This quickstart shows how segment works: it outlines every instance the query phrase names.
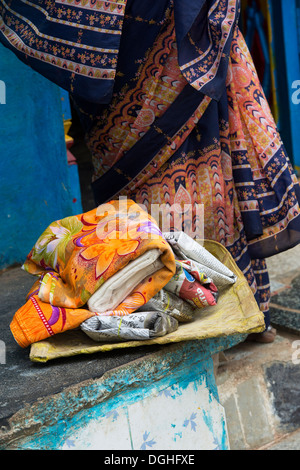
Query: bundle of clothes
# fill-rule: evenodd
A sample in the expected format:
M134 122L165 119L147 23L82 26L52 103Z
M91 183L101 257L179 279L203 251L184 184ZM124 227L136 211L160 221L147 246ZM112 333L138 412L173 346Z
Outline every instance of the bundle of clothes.
M15 314L10 326L13 335L19 346L24 347L68 330L79 328L89 337L98 342L138 340L149 339L165 335L176 330L180 323L193 321L196 310L217 305L220 288L236 283L236 276L201 245L184 232L162 233L154 219L132 200L112 201L86 213L53 222L40 236L25 261L23 269L37 278L27 297L26 302Z

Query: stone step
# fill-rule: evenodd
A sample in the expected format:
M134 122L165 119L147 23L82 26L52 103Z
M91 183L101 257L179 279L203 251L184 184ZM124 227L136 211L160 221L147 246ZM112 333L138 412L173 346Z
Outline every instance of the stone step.
M218 389L220 402L225 409L230 446L231 450L253 450L267 446L286 438L286 445L294 448L296 444L300 444L300 419L300 336L279 329L274 343L264 344L244 342L219 355L219 362L215 366L216 381ZM297 442L287 440L292 433L296 433L294 438ZM281 445L285 445L283 440Z
M292 281L290 286L286 286L285 288L281 288L278 292L274 293L271 298L270 309L270 316L272 324L275 326L284 328L288 331L290 331L300 335L300 275L298 274Z
M272 296L270 307L270 315L272 324L277 327L284 329L293 333L300 334L300 249L300 245L297 246L287 251L272 257L267 260L270 279L270 284Z
M258 450L300 450L300 430L299 430L295 432L287 435L272 443Z

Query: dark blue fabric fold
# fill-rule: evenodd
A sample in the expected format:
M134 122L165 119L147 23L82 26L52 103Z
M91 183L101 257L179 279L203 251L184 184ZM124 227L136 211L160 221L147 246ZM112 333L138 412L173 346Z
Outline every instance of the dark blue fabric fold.
M190 30L198 16L202 8L206 2L206 0L195 0L188 2L185 0L174 0L174 16L175 22L176 38L179 48L182 42Z
M125 10L126 0L100 2L75 0L59 0L51 2L44 0L0 0L0 42L12 51L23 62L65 90L88 101L106 104L110 102L114 84Z
M156 1L145 0L140 2L122 0L115 2L96 2L88 0L81 5L80 0L50 2L46 0L23 1L19 0L0 0L0 42L14 52L19 59L47 78L77 97L91 103L106 104L110 102L112 96L119 57L120 44L123 33L123 22L126 36L126 23L131 21L131 17L149 18L149 24L158 25L162 23L167 8L172 8L172 0ZM186 80L196 89L216 100L220 99L227 75L228 59L233 30L238 14L239 0L225 0L221 2L214 0L174 0L174 14L179 66ZM147 38L137 32L134 41L148 42ZM148 30L148 24L141 22L141 26L145 26L145 35ZM124 19L126 5L126 18Z
M226 81L229 57L234 27L238 20L239 12L239 0L225 0L221 2L214 0L197 0L189 2L182 0L174 0L175 29L178 48L178 59L180 68L183 75L192 86L213 99L219 101L222 95Z

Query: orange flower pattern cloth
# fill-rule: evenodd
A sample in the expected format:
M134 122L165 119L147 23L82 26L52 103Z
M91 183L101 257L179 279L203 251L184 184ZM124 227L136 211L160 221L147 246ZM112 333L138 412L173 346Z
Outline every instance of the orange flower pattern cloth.
M85 320L96 314L88 309L86 305L91 296L109 279L129 264L151 250L159 250L161 267L141 281L114 310L106 313L110 315L128 315L144 304L166 285L175 272L175 259L171 247L163 237L154 219L132 200L112 201L86 213L53 222L41 235L27 257L23 267L27 272L38 277L27 297L27 302L15 314L10 326L14 337L20 346L25 347L32 343L69 329L76 328Z

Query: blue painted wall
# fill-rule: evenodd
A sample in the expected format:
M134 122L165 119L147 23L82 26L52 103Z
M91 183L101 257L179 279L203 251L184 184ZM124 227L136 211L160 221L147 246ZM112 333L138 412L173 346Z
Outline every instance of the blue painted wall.
M23 263L24 259L43 230L53 221L78 212L78 200L74 205L74 185L72 181L73 167L71 173L67 162L62 113L62 106L60 89L17 59L12 52L0 45L0 81L4 84L5 96L0 99L0 263L0 269L16 263Z
M298 38L300 34L298 30L297 13L297 5L296 0L281 0L281 6L283 29L283 37L285 56L285 62L287 82L289 98L287 107L287 103L285 103L285 109L289 112L290 124L290 129L292 140L292 154L294 166L295 166L299 177L300 165L300 136L299 132L300 126L300 106L298 100L294 101L293 98L294 88L299 88L300 72L300 54Z

